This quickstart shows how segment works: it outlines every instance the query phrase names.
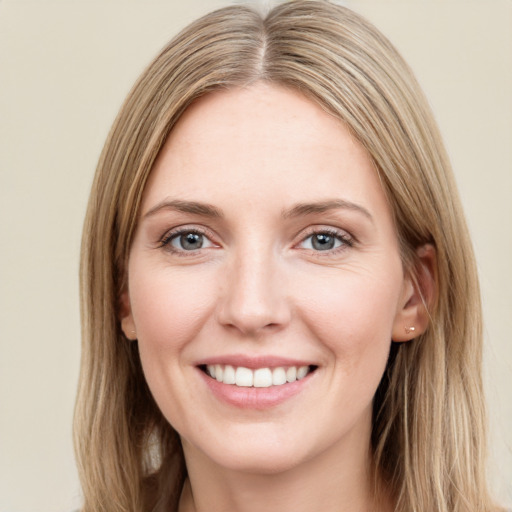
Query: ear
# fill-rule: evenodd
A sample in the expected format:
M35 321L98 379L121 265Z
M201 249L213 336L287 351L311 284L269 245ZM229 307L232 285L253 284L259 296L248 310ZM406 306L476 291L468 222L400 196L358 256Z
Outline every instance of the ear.
M435 247L431 244L426 244L419 247L416 251L415 263L406 276L404 282L404 286L400 304L393 325L392 340L396 342L406 342L424 333L428 326L430 319L429 309L434 305L437 294L436 253Z
M124 334L127 339L133 341L137 339L136 330L130 303L129 294L127 290L124 290L120 297L120 315L121 327Z

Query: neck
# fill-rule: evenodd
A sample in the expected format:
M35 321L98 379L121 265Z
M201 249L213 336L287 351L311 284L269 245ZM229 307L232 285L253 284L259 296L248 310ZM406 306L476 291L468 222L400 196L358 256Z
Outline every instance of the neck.
M223 468L215 465L211 460L196 453L191 454L184 444L189 478L184 487L179 508L179 512L262 512L309 512L316 509L325 512L388 512L393 510L389 497L376 496L372 465L368 447L357 447L351 446L343 453L331 448L318 456L285 471L264 474Z

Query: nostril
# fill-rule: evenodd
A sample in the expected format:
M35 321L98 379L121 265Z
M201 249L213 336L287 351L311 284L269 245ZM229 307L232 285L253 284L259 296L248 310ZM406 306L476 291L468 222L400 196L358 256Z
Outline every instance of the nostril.
M235 329L244 335L255 336L263 332L275 332L288 324L291 316L289 307L283 287L277 279L266 270L257 269L262 264L257 262L253 265L243 264L234 271L220 295L217 305L217 318L220 324L231 330Z

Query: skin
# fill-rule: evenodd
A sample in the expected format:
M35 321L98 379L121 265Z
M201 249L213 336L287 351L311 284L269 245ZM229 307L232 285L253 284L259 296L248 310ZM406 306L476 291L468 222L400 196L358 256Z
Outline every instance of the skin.
M189 475L180 504L180 511L340 511L366 511L372 508L370 442L372 399L384 371L392 339L405 342L424 331L427 320L422 300L403 268L391 211L370 157L341 123L298 92L259 82L247 88L211 93L190 107L172 131L156 163L144 193L141 215L129 258L128 288L123 295L122 327L128 338L137 338L146 379L163 414L181 436ZM207 385L197 364L205 358L228 355L293 357L317 366L296 395L273 407L241 408L220 400ZM200 249L184 250L180 232L200 231L204 245ZM319 251L312 234L327 233L335 242L334 247ZM182 211L183 201L211 205L219 216L198 207ZM389 510L390 502L384 496L376 509ZM297 208L298 204L321 204L323 208ZM432 258L424 248L419 259ZM163 205L176 200L179 208ZM415 326L414 333L405 333L408 326Z

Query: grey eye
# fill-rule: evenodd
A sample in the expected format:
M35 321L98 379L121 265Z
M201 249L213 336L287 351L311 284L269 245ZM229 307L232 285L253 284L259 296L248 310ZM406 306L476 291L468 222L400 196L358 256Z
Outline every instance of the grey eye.
M312 247L317 250L328 250L334 248L336 239L332 235L325 234L319 233L321 234L316 234L312 236Z
M199 249L203 247L204 242L205 238L201 233L188 232L175 236L171 241L171 245L176 248L181 250L190 251Z
M344 242L339 237L332 234L323 232L318 232L320 233L315 233L305 238L301 244L302 248L309 249L316 251L325 251L334 249L341 246Z

